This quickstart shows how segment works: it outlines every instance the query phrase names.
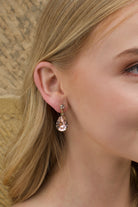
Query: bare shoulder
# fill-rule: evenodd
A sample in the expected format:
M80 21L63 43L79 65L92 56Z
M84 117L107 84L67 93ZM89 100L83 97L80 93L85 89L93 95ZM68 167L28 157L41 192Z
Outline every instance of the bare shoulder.
M31 202L26 201L24 202L18 203L12 206L13 207L34 207L34 204Z
M12 206L13 207L26 207L28 206L24 205L24 203L19 203Z
M34 207L43 206L39 204L41 204L41 200L36 197L32 198L31 198L27 200L13 205L12 207Z
M39 207L37 206L41 207L40 206L42 207L49 206L49 204L47 200L46 202L45 193L43 197L43 194L42 193L38 193L34 195L26 200L13 205L12 207ZM45 199L43 199L44 196Z
M24 203L19 203L12 206L13 207L31 207L33 206L28 203L22 202Z

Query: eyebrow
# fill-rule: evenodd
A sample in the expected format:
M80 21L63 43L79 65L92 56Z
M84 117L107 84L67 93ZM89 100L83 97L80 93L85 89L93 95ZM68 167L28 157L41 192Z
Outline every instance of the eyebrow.
M132 48L125 50L117 55L116 58L121 57L125 55L138 55L138 48Z

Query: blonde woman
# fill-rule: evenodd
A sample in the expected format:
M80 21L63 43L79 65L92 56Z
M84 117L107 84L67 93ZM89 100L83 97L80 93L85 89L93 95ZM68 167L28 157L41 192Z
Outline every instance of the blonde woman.
M45 8L39 23L37 33L32 51L30 64L28 67L24 81L22 98L25 100L24 109L23 123L17 138L17 142L10 151L6 160L6 167L4 183L9 187L9 191L15 207L112 207L123 207L138 206L138 110L138 1L123 0L48 0Z

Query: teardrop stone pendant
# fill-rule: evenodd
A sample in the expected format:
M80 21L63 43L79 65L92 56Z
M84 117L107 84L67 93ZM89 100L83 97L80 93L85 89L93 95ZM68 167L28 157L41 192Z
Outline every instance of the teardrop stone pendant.
M56 123L56 127L58 130L59 131L66 131L66 130L68 127L68 125L66 117L63 115L59 117Z
M61 113L61 115L58 119L56 123L56 129L57 127L58 131L62 131L60 132L65 131L66 131L66 130L68 127L68 123L66 118L64 114L64 110L63 112L64 108L64 105L62 105L64 104L60 105Z

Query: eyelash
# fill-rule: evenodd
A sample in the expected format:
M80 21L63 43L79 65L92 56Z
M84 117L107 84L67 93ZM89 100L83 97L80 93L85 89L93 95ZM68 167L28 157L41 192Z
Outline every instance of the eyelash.
M130 75L136 77L138 77L138 67L138 63L134 65L124 70L124 72L127 74L125 75ZM133 70L137 70L137 74L133 73L135 74L131 75L131 71L133 71ZM137 68L137 69L136 69L136 68Z

